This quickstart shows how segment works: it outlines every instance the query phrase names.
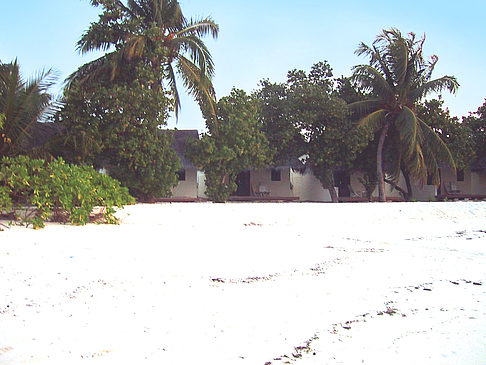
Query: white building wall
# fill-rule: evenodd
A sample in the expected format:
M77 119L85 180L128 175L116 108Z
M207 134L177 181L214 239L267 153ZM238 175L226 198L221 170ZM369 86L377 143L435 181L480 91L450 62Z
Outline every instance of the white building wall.
M482 195L486 195L486 173L480 172L471 172L471 193L473 194Z
M437 195L437 187L434 185L425 185L421 186L412 184L412 187L413 195L412 199L419 201L431 201L435 200L435 196Z
M457 181L457 176L455 172L451 169L441 169L441 181L443 186L449 191L451 183L456 185L457 189L462 193L465 194L486 195L486 173L482 172L475 172L468 170L464 170L464 181ZM442 189L443 194L447 191Z
M185 181L179 181L179 184L174 188L172 190L173 197L178 198L197 198L198 196L197 172L197 169L194 168L190 168L185 170Z
M280 169L281 181L271 181L271 169L265 169L251 170L250 177L250 182L252 189L253 195L255 195L255 192L259 192L259 186L262 185L266 187L270 192L269 196L274 197L293 197L294 195L291 189L290 176L290 168Z
M472 194L471 189L471 172L468 170L464 172L464 181L457 181L457 177L456 173L453 169L447 168L441 168L441 184L442 186L441 193L444 194L447 192L450 192L450 183L454 184L461 193L466 194Z
M351 174L350 180L351 186L354 192L360 197L366 198L366 191L363 185L360 181L363 177L364 174L359 171ZM385 184L385 193L387 197L399 198L401 195L399 191L394 188L389 184ZM404 178L400 175L398 186L402 188L406 185ZM371 195L374 197L378 197L379 195L377 186Z
M437 192L437 188L433 185L426 185L420 186L420 184L414 183L412 181L413 199L420 201L427 201L434 200ZM364 177L362 172L356 172L351 175L351 185L355 193L362 197L366 197L365 189L359 179ZM402 197L401 193L397 190L390 184L385 184L385 192L387 197L400 198ZM398 186L407 192L406 183L404 178L402 174L399 179ZM374 189L372 196L377 199L379 195L378 188Z
M296 172L290 171L290 180L292 184L293 188L293 196L298 197L300 201L323 202L331 202L332 200L328 190L323 188L319 180L313 175L312 171L306 170L305 174L301 174Z

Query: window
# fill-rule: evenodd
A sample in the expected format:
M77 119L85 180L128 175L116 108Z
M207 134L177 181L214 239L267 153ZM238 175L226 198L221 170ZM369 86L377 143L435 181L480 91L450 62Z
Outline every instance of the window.
M281 181L281 171L277 169L272 168L271 171L271 181Z
M464 171L463 169L459 169L458 171L457 169L457 181L464 181Z
M184 181L186 180L185 171L184 169L177 172L177 173L179 181Z

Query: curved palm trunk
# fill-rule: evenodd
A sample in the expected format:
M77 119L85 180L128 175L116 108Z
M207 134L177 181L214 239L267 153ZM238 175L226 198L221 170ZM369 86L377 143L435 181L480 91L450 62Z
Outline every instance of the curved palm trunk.
M379 197L379 202L386 202L385 183L384 179L383 166L383 149L384 143L389 127L389 123L385 120L385 124L382 129L380 134L378 146L377 151L377 178Z

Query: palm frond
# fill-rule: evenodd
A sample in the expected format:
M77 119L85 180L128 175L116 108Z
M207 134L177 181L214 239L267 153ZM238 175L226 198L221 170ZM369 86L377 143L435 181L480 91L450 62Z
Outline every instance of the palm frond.
M0 70L0 113L4 116L2 129L10 140L8 150L11 153L15 153L22 149L22 146L26 145L26 141L32 138L31 131L33 125L39 121L44 121L51 116L54 111L52 103L52 97L48 92L48 88L53 85L56 79L56 74L53 70L41 71L27 82L25 82L22 77L16 59L13 63L6 65L1 65ZM2 153L7 152L4 147Z
M373 132L374 133L381 129L384 123L387 112L385 109L380 109L376 111L367 115L367 116L360 120L359 125L359 126L367 128Z
M95 60L85 64L79 68L74 72L65 80L64 87L66 90L73 86L75 83L81 85L88 85L91 81L96 80L108 80L111 78L112 70L112 66L111 59L114 55L112 53L102 56Z
M393 90L383 76L378 70L373 67L369 65L358 65L353 68L353 74L351 78L352 81L357 83L364 91L373 91L377 95L385 99L393 97Z
M178 31L177 34L179 36L184 36L190 34L194 34L200 37L205 36L209 34L214 38L218 38L219 29L219 25L215 23L213 19L209 17L202 19L190 19L182 30Z
M147 45L147 40L145 37L136 35L131 35L127 37L125 46L122 48L121 52L127 60L138 59L142 57Z
M211 82L201 71L196 65L182 55L179 55L177 59L177 68L183 80L183 84L187 89L189 94L195 97L200 105L202 110L207 110L211 117L216 118L215 99L215 92Z
M360 117L362 117L375 111L382 108L383 102L381 99L373 98L375 99L369 99L355 102L348 104L348 109L349 107L350 112Z
M354 53L358 56L365 55L370 55L374 52L372 48L365 44L366 43L361 42L357 48Z
M181 106L179 94L177 88L176 80L176 76L173 68L171 64L167 64L168 81L169 87L171 91L172 96L174 99L174 111L176 119L177 122L179 114L179 113Z
M403 85L407 74L408 67L408 63L409 49L406 42L403 38L398 38L389 48L391 53L390 56L390 60L392 71L396 78L397 85Z
M402 111L397 118L394 125L399 133L400 138L400 142L404 149L406 156L411 156L417 144L417 119L415 113L409 108L405 106Z
M423 141L420 145L427 145L430 149L435 155L438 161L447 165L455 170L455 162L453 157L450 151L447 146L442 140L424 121L419 118L417 118L421 132L423 136Z
M453 76L445 76L438 79L432 80L425 83L421 85L409 94L409 98L414 101L418 101L422 99L432 92L439 93L444 90L448 90L455 95L459 86L457 79Z
M176 37L172 42L175 44L179 44L186 52L189 52L192 61L197 64L202 73L207 75L211 79L214 75L215 70L214 65L211 54L201 39L195 36Z

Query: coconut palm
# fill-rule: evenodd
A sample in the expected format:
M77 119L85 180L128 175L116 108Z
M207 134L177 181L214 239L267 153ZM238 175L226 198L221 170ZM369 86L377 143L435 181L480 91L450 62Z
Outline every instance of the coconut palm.
M353 80L371 96L365 100L349 104L351 109L363 116L359 124L367 126L377 133L378 141L376 154L377 158L377 173L380 201L386 201L383 160L384 143L388 141L393 170L391 174L394 180L398 178L401 169L420 181L424 181L428 173L436 184L439 178L439 163L444 163L454 167L454 162L451 153L439 137L415 112L415 105L431 92L439 92L446 90L455 93L459 85L455 77L447 76L432 80L431 76L438 59L435 55L428 61L423 58L422 49L425 37L417 40L412 32L404 38L398 29L392 29L382 31L371 47L362 43L355 52L358 55L366 55L370 57L370 65L359 65L354 67Z
M7 64L0 63L0 127L1 134L0 143L0 156L9 156L21 153L28 153L34 144L33 140L39 136L34 135L35 131L33 126L40 121L44 121L50 116L53 111L52 96L48 93L48 89L55 82L56 77L52 70L46 71L27 81L22 78L17 60Z
M215 93L211 80L214 75L214 65L210 52L200 37L210 34L215 39L218 34L219 26L209 17L198 19L186 19L183 15L178 0L128 0L126 6L119 0L90 0L93 6L103 5L104 11L98 22L93 23L78 42L78 49L82 54L96 50L107 50L114 47L114 51L105 55L98 59L83 66L69 78L69 82L76 80L81 82L108 77L112 80L116 77L121 65L138 61L146 62L156 69L161 69L164 80L154 80L153 87L157 89L165 82L174 99L174 109L177 117L180 107L180 99L176 83L176 73L180 76L188 92L204 107L209 107L214 114Z

